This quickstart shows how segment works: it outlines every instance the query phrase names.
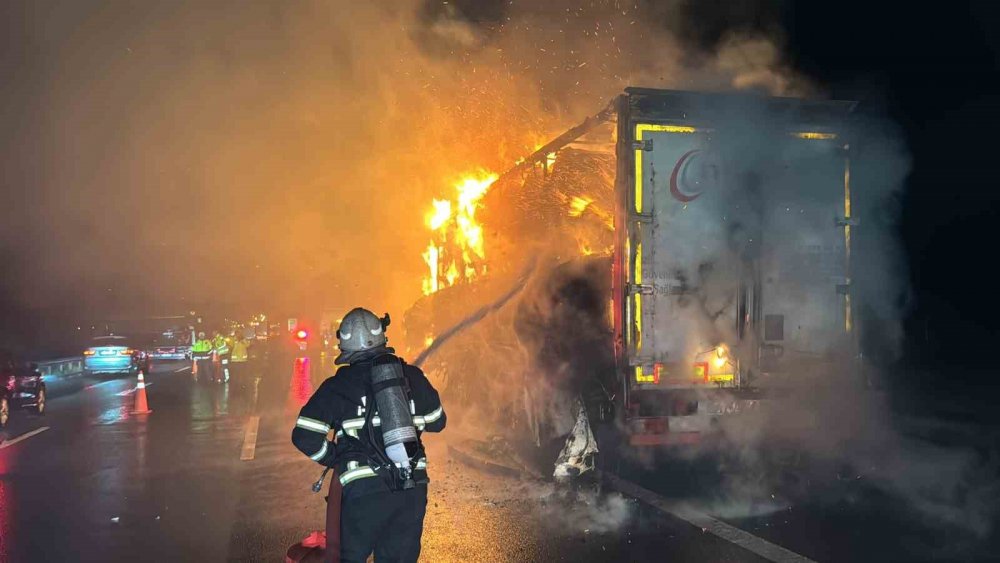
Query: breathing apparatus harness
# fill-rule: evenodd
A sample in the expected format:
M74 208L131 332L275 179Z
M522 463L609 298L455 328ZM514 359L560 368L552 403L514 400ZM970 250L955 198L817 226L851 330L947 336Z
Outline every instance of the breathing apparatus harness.
M365 392L365 419L363 430L366 434L367 441L344 434L339 437L345 443L337 445L338 454L333 463L337 464L343 461L354 461L367 464L377 477L381 477L391 491L411 490L417 484L426 484L429 480L425 477L414 479L414 470L417 461L426 454L418 432L415 440L404 442L409 463L397 464L387 455L382 431L377 431L373 422L377 407L376 394L390 387L400 387L407 407L406 414L412 414L409 410L411 392L408 378L402 369L402 361L391 354L383 354L364 361L368 368L368 372L364 378ZM371 372L377 362L382 363L394 362L400 369L402 377L376 382L372 381ZM327 467L312 487L313 492L319 492L330 467ZM381 424L386 424L385 416L380 416Z

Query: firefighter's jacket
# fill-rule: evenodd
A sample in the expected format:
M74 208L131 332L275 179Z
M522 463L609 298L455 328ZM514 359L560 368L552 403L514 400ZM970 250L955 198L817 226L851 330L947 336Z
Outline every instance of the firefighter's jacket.
M367 462L369 438L365 425L367 402L374 399L366 399L366 382L370 375L371 361L365 361L341 367L333 377L326 379L301 410L292 434L292 442L302 452L318 463L335 468L344 490L345 499L371 493L390 490L384 480L376 475ZM424 432L439 432L445 428L446 417L438 394L420 369L403 362L403 372L408 381L411 411L418 435ZM427 463L426 457L422 456L415 461L414 480L426 479ZM373 418L378 446L382 448L378 417ZM332 429L337 442L328 441L327 436Z

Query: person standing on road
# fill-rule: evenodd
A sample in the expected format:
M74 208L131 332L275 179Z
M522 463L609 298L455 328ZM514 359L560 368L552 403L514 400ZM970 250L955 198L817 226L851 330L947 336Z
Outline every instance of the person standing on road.
M203 373L205 377L210 377L210 371L204 371L213 369L212 363L213 343L207 339L204 332L199 332L197 338L191 347L193 361L196 363L198 373Z
M249 357L249 343L241 333L234 336L229 359L230 363L229 366L234 376L239 373L245 371L243 368L247 364Z
M229 345L225 338L217 330L213 337L213 346L218 364L216 367L215 380L220 383L229 381L229 356L230 350Z
M381 319L366 309L356 308L344 317L337 334L341 353L334 361L341 366L333 377L326 379L301 410L292 434L292 442L301 452L323 465L334 468L343 488L340 519L340 560L344 563L364 562L374 551L375 561L416 562L420 553L422 532L427 500L427 461L420 438L422 432L441 432L445 427L446 417L437 392L419 368L407 364L388 347L385 332L390 320L388 313ZM327 433L334 430L335 441L328 441Z

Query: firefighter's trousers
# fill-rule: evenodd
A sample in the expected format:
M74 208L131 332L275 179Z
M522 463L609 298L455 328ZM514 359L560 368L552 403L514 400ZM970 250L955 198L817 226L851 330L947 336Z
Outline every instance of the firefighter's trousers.
M422 532L427 500L427 485L419 485L412 489L393 492L387 491L368 494L342 500L341 515L341 563L364 563L373 551L375 563L416 563L420 553Z

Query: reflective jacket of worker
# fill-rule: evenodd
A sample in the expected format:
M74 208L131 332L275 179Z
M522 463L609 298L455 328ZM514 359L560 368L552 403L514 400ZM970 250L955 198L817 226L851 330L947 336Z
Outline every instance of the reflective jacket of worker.
M214 347L213 342L207 339L204 332L200 332L197 338L191 347L192 354L196 357L207 357L213 351Z
M229 353L229 346L225 338L220 334L216 333L213 338L213 347L216 353L220 356L225 355Z
M337 334L341 353L334 361L341 366L334 376L325 380L301 410L292 434L292 442L302 452L318 463L334 468L343 488L341 511L341 562L364 562L374 550L376 561L418 561L427 496L427 458L419 454L409 460L415 487L396 491L364 461L372 446L387 449L380 443L372 444L372 435L376 442L382 442L381 428L368 429L366 419L376 428L382 423L366 410L377 401L367 397L373 391L372 380L373 364L388 359L401 365L408 390L410 414L417 433L417 441L421 432L439 432L445 428L446 417L438 394L420 369L397 359L384 334L389 321L388 315L380 319L369 311L358 308L344 316ZM337 441L329 441L326 434L332 430Z
M230 361L233 363L243 363L248 361L249 342L240 335L237 335L233 341L230 352Z

